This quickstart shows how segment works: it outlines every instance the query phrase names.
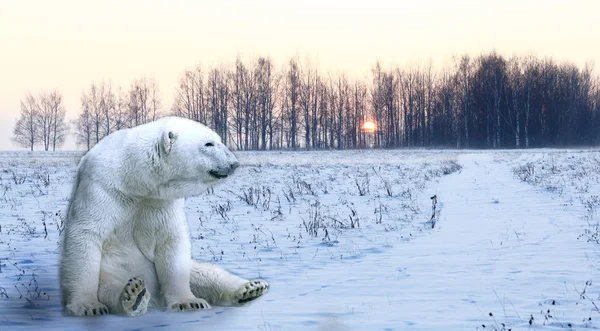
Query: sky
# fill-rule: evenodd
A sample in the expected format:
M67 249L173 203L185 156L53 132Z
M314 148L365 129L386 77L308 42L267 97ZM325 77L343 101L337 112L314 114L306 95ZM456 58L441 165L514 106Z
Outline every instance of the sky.
M285 0L243 1L224 0L220 1L80 0L0 0L0 150L22 149L11 142L13 128L20 111L20 100L29 92L34 94L55 89L62 93L68 119L75 119L80 110L80 95L93 83L105 80L127 88L133 80L143 76L154 77L159 85L164 108L170 109L176 84L183 71L199 64L206 67L232 64L238 56L243 59L253 59L259 56L270 56L277 66L283 66L292 56L309 57L324 72L345 72L358 77L367 77L374 62L379 61L385 66L406 66L431 62L435 67L450 63L453 55L471 54L476 55L494 50L503 55L533 55L572 62L581 67L587 63L600 64L600 1L509 0L505 1L431 0L409 1L353 1L321 0L289 1ZM63 149L76 149L73 138L69 137Z

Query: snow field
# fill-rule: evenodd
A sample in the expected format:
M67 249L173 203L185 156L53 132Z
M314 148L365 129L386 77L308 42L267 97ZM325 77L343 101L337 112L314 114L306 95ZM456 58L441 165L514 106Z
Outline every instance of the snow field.
M190 324L207 329L250 330L433 330L504 329L554 329L595 326L597 292L593 283L598 259L597 242L589 242L597 219L593 197L599 191L598 151L563 151L547 150L502 152L400 151L358 151L268 152L237 152L242 165L236 174L207 194L185 202L195 259L214 262L245 278L262 277L272 284L268 294L246 306L183 314L153 310L143 317L131 319L116 316L88 319L64 318L61 313L57 274L59 232L79 153L7 153L0 155L0 329L108 329L175 329ZM432 195L438 198L432 222Z

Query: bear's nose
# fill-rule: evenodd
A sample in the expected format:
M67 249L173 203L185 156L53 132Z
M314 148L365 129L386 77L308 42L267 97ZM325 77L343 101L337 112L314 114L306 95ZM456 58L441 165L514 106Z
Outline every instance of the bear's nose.
M230 167L230 171L232 172L239 167L239 162L235 161L237 162L232 163Z

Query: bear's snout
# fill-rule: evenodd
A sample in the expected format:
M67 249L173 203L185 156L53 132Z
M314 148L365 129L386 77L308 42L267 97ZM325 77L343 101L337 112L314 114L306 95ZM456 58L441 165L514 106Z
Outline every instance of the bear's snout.
M238 161L234 161L230 163L229 166L221 171L219 171L223 174L228 175L234 174L232 173L239 167L239 163Z
M218 179L226 178L227 176L232 174L239 165L239 161L235 161L228 166L229 167L224 167L217 170L212 170L208 173L212 176Z

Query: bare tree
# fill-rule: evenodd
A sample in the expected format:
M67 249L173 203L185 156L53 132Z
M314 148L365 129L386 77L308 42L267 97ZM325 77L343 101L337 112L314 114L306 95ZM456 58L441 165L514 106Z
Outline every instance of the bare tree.
M291 58L289 64L286 80L287 104L287 114L286 114L290 124L290 132L289 130L291 149L296 150L298 146L296 141L297 133L298 107L300 83L300 74L297 58Z
M416 74L415 70L401 71L398 68L397 73L401 77L400 90L400 97L402 98L403 126L403 139L405 146L414 146L414 129L415 125L414 120L416 112L415 106L416 102L415 98L416 90Z
M353 128L354 132L353 137L353 148L361 147L362 148L367 147L365 134L360 132L359 130L363 124L368 120L367 113L367 89L366 85L358 80L354 81L354 85L351 104L353 104L354 118Z
M153 121L161 117L161 102L157 83L154 78L148 79L145 76L134 81L131 86L129 91L128 114L129 121L128 126L133 127Z
M153 121L158 119L163 116L162 109L162 102L158 85L154 77L149 80L150 100L150 116L147 121Z
M243 134L244 140L243 144L245 150L251 149L255 148L254 144L256 127L256 113L257 102L256 83L253 71L249 70L244 66L242 72L242 98L243 130Z
M28 93L27 93L24 100L20 102L21 113L20 117L17 121L14 129L12 141L20 146L28 148L32 151L34 150L34 146L39 142L39 133L38 120L40 109L39 104L35 97Z
M215 69L210 71L207 83L208 111L210 115L210 122L206 124L210 127L226 141L228 138L228 112L230 88L229 83L229 75L224 68L220 69Z
M311 148L311 128L313 132L317 129L313 125L313 114L311 111L315 106L315 92L316 82L318 78L318 74L316 69L312 67L310 60L307 59L306 61L300 69L301 70L300 75L301 79L299 89L299 102L302 109L302 114L304 121L304 134L305 146L307 150Z
M49 109L50 115L49 140L53 151L56 151L57 146L59 148L64 144L69 127L66 121L66 110L63 104L62 98L62 94L55 90L47 95L46 105Z
M128 128L128 124L130 123L128 109L128 101L129 97L127 93L119 86L116 96L115 95L116 101L113 110L110 116L112 120L111 130L116 131L123 129Z
M313 114L313 118L316 118L318 125L314 122L313 127L318 129L318 136L315 138L319 140L318 143L314 145L319 148L328 148L329 118L332 116L331 111L332 108L329 107L330 99L330 94L328 82L327 82L322 79L317 80L317 94L316 98L318 101L317 109L312 110L317 112L317 114ZM313 139L313 143L316 141Z
M109 82L102 82L100 86L100 92L99 109L103 116L104 136L108 135L116 130L115 128L117 119L115 118L116 112L117 102L117 97L113 91L112 84Z
M43 145L44 150L47 151L49 150L51 142L51 134L53 125L52 121L53 117L53 111L50 104L50 99L48 93L41 93L37 98L37 103L39 106L39 110L37 114L36 119L38 130L39 140Z
M260 144L259 149L266 150L268 141L269 149L272 149L273 137L273 122L277 91L278 84L278 80L275 76L271 59L262 57L257 60L255 70L255 77L257 81L257 99L258 117L260 136Z
M508 63L508 72L509 74L507 79L508 93L505 94L506 97L511 99L512 102L508 102L509 107L511 108L505 120L515 136L515 147L520 149L521 135L520 129L521 127L522 107L524 95L524 84L525 86L524 71L522 65L522 61L516 57L512 57Z
M81 102L82 110L79 116L73 124L75 128L75 135L77 144L86 146L88 151L94 144L93 140L94 124L93 117L91 108L92 106L90 101L87 95L84 92L81 97Z
M381 102L382 112L380 128L385 128L385 132L382 132L383 136L383 143L385 147L397 147L399 140L399 112L396 107L397 106L398 90L398 80L392 72L384 72L382 78L382 89ZM424 97L424 89L423 91L423 99Z
M233 116L232 120L233 124L233 133L234 135L233 140L238 150L243 148L244 107L243 94L244 93L246 74L247 69L240 59L236 59L234 72L230 75L234 76L231 81L232 83L232 90L233 96L231 99L233 110Z
M382 122L383 116L383 99L384 91L383 82L384 74L383 70L379 61L378 61L372 69L373 81L370 94L372 114L373 114L376 124L376 125L380 126ZM375 138L374 143L376 148L381 146L381 138L380 134L381 130L377 130L374 134Z
M524 93L525 95L523 99L524 105L524 116L525 114L524 123L525 149L530 147L530 135L529 131L530 125L530 116L532 109L531 110L534 96L533 93L534 85L538 79L538 77L540 74L539 67L536 60L532 56L525 59L524 86Z
M446 68L439 76L439 86L437 92L437 97L436 104L434 108L434 119L433 117L434 127L433 144L444 145L455 144L456 148L461 148L461 131L462 119L458 117L459 102L458 98L461 90L459 86L459 75Z
M335 110L336 114L335 119L335 138L337 142L337 148L340 149L345 148L344 139L345 134L344 130L346 118L345 117L345 110L347 107L349 100L349 85L347 77L344 75L340 75L337 77L336 88L331 90L335 92L335 99L337 102L335 105Z
M199 64L194 70L186 70L179 81L179 85L176 90L174 102L172 108L172 113L175 115L185 117L192 120L206 124L208 120L207 113L205 84L204 83L204 74Z
M458 80L460 83L460 91L463 113L464 132L464 136L465 140L464 145L465 148L469 148L469 106L469 76L471 64L468 55L466 55L461 58L459 66L459 75Z

